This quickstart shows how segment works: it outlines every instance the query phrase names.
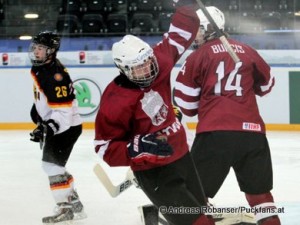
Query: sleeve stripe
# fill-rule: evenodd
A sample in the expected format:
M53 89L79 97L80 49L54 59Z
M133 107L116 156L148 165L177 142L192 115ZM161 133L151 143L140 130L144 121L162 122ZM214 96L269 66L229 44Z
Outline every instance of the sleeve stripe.
M184 95L196 97L200 95L201 89L200 87L196 88L192 88L185 85L180 82L176 81L175 85L175 89L181 91Z
M169 32L164 35L168 35L165 37L168 38L170 45L172 45L176 47L178 52L180 55L186 50L184 46L170 38L169 33L177 33L177 34L183 38L188 41L192 36L192 34L191 33L181 29L171 24L169 30Z
M169 33L173 32L178 33L178 35L182 37L186 40L190 40L190 39L192 36L193 35L189 32L184 30L177 27L172 24L171 24L169 29Z
M178 106L183 108L187 110L191 110L198 109L199 105L199 101L193 102L187 102L181 99L182 98L175 97L175 99L174 97L175 101L178 105Z
M274 82L274 77L272 76L269 81L267 85L263 85L260 87L262 92L266 92L266 91L270 90L270 89L272 86Z
M179 54L180 56L185 50L184 46L181 45L173 40L169 38L169 42L171 46L172 45L176 47Z
M98 156L103 159L103 157L109 145L110 141L98 140L94 140L94 146L97 147L95 146L100 146L100 147L97 153Z

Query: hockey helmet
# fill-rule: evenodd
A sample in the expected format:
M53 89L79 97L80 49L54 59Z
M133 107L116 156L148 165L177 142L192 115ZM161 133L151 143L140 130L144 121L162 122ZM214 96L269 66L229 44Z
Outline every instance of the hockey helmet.
M215 32L211 27L209 30L208 26L210 22L204 14L202 10L200 9L196 12L199 18L200 22L200 28L193 43L192 48L196 49L203 44L208 40L215 38ZM225 18L223 13L217 8L213 6L208 6L206 8L208 12L211 16L218 27L219 29L224 30L225 22Z
M213 6L208 6L206 8L208 12L211 16L215 22L219 29L224 30L225 22L225 18L223 12L217 8ZM200 20L200 27L204 27L203 28L206 32L208 29L208 24L210 24L209 20L207 18L204 14L202 10L200 8L198 11L197 9L197 14Z
M52 59L55 59L57 51L59 50L60 44L60 37L55 32L49 31L43 31L38 34L38 35L34 37L31 44L30 43L29 52L29 58L30 58L33 65L38 66L44 65L52 55ZM37 50L40 50L42 53L42 55L36 54Z
M157 61L152 48L145 42L139 38L135 36L131 35L125 35L120 41L113 44L112 49L112 55L114 62L119 69L121 73L125 74L129 80L141 87L148 87L154 80L158 74L159 69Z

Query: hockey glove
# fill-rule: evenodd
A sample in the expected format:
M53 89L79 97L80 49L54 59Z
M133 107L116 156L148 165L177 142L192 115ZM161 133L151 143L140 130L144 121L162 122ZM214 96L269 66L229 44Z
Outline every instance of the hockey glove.
M30 133L30 140L34 142L40 142L43 138L43 126L41 124L37 124L39 125Z
M182 113L179 107L174 105L173 106L173 110L175 114L175 115L180 122L182 121L183 114Z
M46 138L52 137L53 135L57 133L59 129L59 125L52 119L48 120L42 123L43 128L43 132L47 133L46 134Z
M134 163L142 165L148 162L155 164L161 164L164 160L166 158L172 155L173 151L172 147L167 143L166 136L159 135L155 134L148 134L144 136L138 135L136 135L133 140L128 146L129 155Z

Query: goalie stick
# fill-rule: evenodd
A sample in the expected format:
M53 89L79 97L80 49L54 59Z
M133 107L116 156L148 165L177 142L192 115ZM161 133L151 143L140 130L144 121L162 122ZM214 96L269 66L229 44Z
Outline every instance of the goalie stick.
M132 172L130 168L128 169L125 180L120 183L121 184L115 185L114 185L103 168L100 164L96 164L93 169L95 174L99 180L100 181L111 196L112 197L116 197L120 194L122 193L130 187L132 186L133 182L132 180L133 178Z
M231 57L234 61L236 63L240 61L240 60L238 56L234 51L224 34L219 28L214 20L209 13L204 5L201 1L202 0L196 0L196 1L198 4L204 15L206 16L210 23L213 27L217 34L217 35Z

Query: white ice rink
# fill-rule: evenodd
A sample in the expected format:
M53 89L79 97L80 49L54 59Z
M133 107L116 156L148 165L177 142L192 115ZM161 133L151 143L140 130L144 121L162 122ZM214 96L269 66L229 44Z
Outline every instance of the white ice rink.
M10 131L2 130L0 136L0 225L41 225L41 217L52 215L54 204L53 199L49 190L48 179L41 168L41 152L38 144L29 141L29 130ZM127 168L110 168L101 162L94 152L93 143L93 130L84 130L75 147L67 165L68 171L73 174L78 192L88 215L87 219L72 223L76 225L140 225L141 221L137 206L150 203L141 190L132 187L116 198L112 198L97 179L93 172L94 165L98 162L102 163L115 184L120 182L124 178ZM284 207L284 213L279 215L283 225L300 225L300 132L272 132L267 133L272 153L274 177L274 188L272 192L278 207ZM228 207L247 206L244 196L239 190L234 176L231 172L214 201L214 204Z

